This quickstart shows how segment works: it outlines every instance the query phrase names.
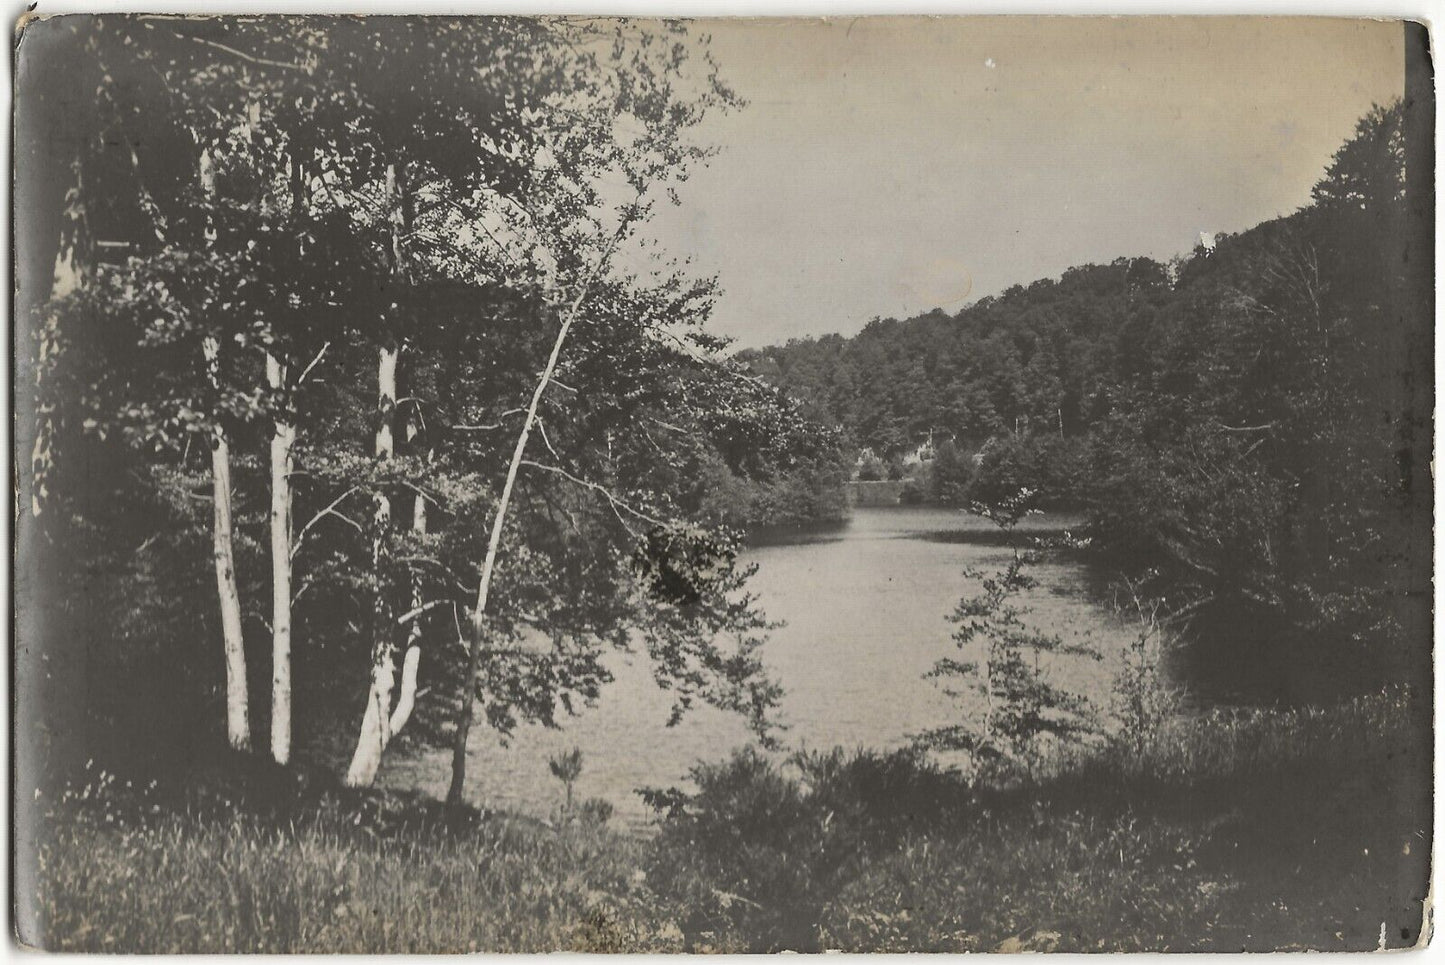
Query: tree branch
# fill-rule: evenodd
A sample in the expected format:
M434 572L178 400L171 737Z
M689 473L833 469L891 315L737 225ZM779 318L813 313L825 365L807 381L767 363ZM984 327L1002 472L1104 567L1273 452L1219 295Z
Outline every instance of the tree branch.
M547 465L524 459L520 464L559 475L576 484L600 493L617 509L625 510L634 517L657 526L665 526L664 522L630 505L599 484L578 477L558 467Z
M328 340L320 349L308 365L304 368L297 381L298 386L304 383L308 374L322 359L331 344Z
M500 428L504 425L500 422L488 424L459 424L451 426L454 430L465 431L488 431ZM525 413L526 409L518 407L513 409L506 410L499 415L499 419L504 418L511 415Z
M541 437L544 444L553 457L560 461L561 458L552 445L546 431L544 421L539 418L537 422L537 426Z
M306 535L309 531L319 520L328 515L333 515L354 527L358 532L362 532L362 527L348 517L336 511L338 505L356 491L360 487L354 486L344 492L324 508L316 513L302 528L298 533L292 545L290 556L293 560L299 550Z
M423 604L408 611L397 618L396 622L398 626L404 625L409 622L417 618L426 612L434 608L452 603L454 601L443 599L439 599Z

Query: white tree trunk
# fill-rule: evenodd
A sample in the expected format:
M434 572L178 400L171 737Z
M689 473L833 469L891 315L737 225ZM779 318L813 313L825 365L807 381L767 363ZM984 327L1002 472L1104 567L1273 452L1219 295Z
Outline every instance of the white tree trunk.
M240 600L236 579L232 538L230 461L228 444L224 431L217 426L212 437L213 528L213 557L220 608L226 671L226 721L228 743L235 749L250 750L247 674L242 631Z
M346 785L354 787L370 786L378 773L384 749L389 740L390 717L389 713L396 672L394 651L390 650L385 656L373 660L371 683L358 741L346 778Z
M249 692L234 558L229 447L224 429L218 425L214 428L212 449L214 557L223 633L223 646L226 660L227 716L227 735L231 747L250 750ZM202 349L212 387L219 389L219 340L212 335L203 340ZM208 198L215 192L214 164L209 150L202 150L197 170L203 191ZM209 226L206 231L207 238L214 238L214 232Z
M373 783L390 736L391 704L396 672L393 636L395 631L385 599L385 587L381 585L386 567L386 530L391 520L391 499L380 487L375 497L373 520L373 571L378 580L376 605L374 611L371 679L366 707L357 744L346 778L348 786L367 786ZM392 423L396 404L396 374L398 350L394 345L385 344L379 349L378 368L378 423L374 453L379 463L391 460L394 450Z
M270 447L270 481L271 495L270 526L272 569L272 680L271 755L278 764L288 764L291 748L292 689L291 680L291 502L290 477L293 467L292 449L295 438L295 427L278 418L274 426ZM269 387L278 391L284 386L285 372L278 359L267 353L267 376Z
M389 726L390 736L394 737L405 725L409 719L414 708L421 648L414 635L406 651L403 662L401 684L396 705L392 713Z
M422 626L419 613L409 625L407 647L403 660L401 683L396 705L391 714L389 729L390 736L394 737L405 726L414 708L421 647ZM427 515L425 497L419 492L414 496L412 529L415 534L424 535L427 530ZM412 611L420 611L423 605L420 579L413 575L412 582ZM408 421L407 436L409 442L418 434L415 419Z
M554 376L566 339L592 283L606 264L625 227L625 222L606 247L563 316L548 359L534 389L514 448L493 520L477 590L476 603L469 622L468 661L461 699L461 705L453 740L452 772L446 802L449 807L460 807L465 781L467 745L474 714L474 695L472 691L479 672L487 602L511 496L541 400Z

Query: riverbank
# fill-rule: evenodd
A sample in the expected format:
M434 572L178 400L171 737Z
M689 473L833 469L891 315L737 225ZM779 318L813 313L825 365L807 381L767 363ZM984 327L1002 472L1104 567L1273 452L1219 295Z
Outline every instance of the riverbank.
M645 838L580 819L553 825L504 813L473 812L456 819L421 797L347 791L278 777L202 783L168 791L101 777L46 807L53 834L43 845L38 903L43 947L68 951L312 952L603 951L762 950L784 947L866 950L1219 950L1305 948L1362 950L1417 942L1431 828L1412 824L1430 794L1397 760L1419 758L1423 709L1400 690L1326 707L1291 711L1216 712L1174 723L1139 756L1101 749L1049 769L977 786L900 754L826 755L811 765L811 784L761 758L742 757L699 773L701 791Z

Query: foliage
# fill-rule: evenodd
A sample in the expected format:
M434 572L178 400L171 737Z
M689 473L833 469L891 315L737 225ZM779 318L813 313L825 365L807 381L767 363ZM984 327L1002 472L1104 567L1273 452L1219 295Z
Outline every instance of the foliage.
M1407 946L1419 936L1425 864L1405 801L1429 792L1388 762L1384 748L1409 745L1414 709L1408 694L1396 690L1334 706L1295 710L1224 710L1177 719L1139 757L1120 744L1082 748L1030 776L968 782L909 752L835 752L796 759L788 770L749 751L694 771L695 793L675 791L648 860L647 883L675 912L688 950L1003 951L1276 950L1282 948L1375 949L1382 914L1390 914L1389 946ZM1397 875L1402 852L1413 870L1408 886Z
M1152 313L1171 293L1164 267L1147 259L1119 259L1110 264L1075 267L1056 280L1042 280L978 301L952 316L937 310L910 320L875 319L853 338L831 335L738 353L759 376L780 385L815 417L840 426L855 447L869 447L885 461L915 447L933 431L971 453L1006 436L1033 438L1081 435L1109 410L1104 373L1109 372L1129 319Z
M882 460L870 451L862 460L857 473L857 480L862 481L883 481L886 477L887 469Z
M969 502L991 503L1006 499L1023 488L1035 490L1040 507L1077 506L1086 490L1081 488L1083 439L1064 439L1053 433L1033 437L1005 436L990 440L979 452L978 465L964 486L955 485L955 492L965 492Z
M583 801L578 810L578 815L583 822L599 825L606 824L611 818L615 809L613 804L605 799L593 797Z
M1093 747L1008 786L968 783L908 751L811 754L784 770L753 751L697 770L697 790L657 792L673 806L650 841L581 820L553 828L506 814L448 813L432 801L336 788L331 777L272 767L263 775L245 755L215 761L211 777L177 785L119 778L92 768L61 796L41 798L47 829L37 881L42 932L26 937L51 950L357 952L746 950L789 946L864 951L1374 950L1385 920L1389 948L1417 943L1429 857L1428 831L1413 824L1413 801L1429 799L1429 783L1396 762L1419 752L1417 721L1429 702L1396 689L1336 705L1293 709L1223 709L1174 719L1140 759L1122 745Z
M994 523L1009 541L1012 556L1004 569L991 575L974 570L964 572L967 579L980 581L982 592L961 600L950 620L957 626L952 639L960 651L978 642L983 646L979 659L940 658L926 677L944 681L945 692L956 698L974 695L982 701L982 708L971 708L972 722L937 728L918 736L921 745L969 751L976 766L994 764L1006 757L1032 764L1041 755L1040 737L1068 740L1094 729L1092 708L1087 698L1053 684L1041 659L1046 655L1101 659L1100 653L1083 643L1067 643L1059 635L1042 632L1026 624L1027 609L1014 601L1038 584L1025 570L1038 560L1038 553L1020 549L1014 530L1021 519L1036 511L1034 490L1022 489L995 505L975 504L973 511Z
M950 438L940 443L928 477L929 494L934 502L948 506L966 506L974 475L974 468L971 458Z
M742 711L759 730L777 696L757 656L768 626L735 559L739 526L842 514L842 454L837 438L722 353L727 344L705 330L717 288L665 257L646 235L654 207L713 150L691 133L703 115L738 104L685 24L586 19L432 18L416 22L297 17L271 22L113 16L59 21L98 96L76 164L62 248L74 251L81 282L45 307L56 346L40 384L57 424L46 526L67 565L59 578L85 598L117 601L120 618L98 606L76 614L96 665L144 680L158 662L187 696L129 712L175 711L174 735L213 727L219 661L193 644L218 638L215 609L175 603L207 598L207 444L220 427L232 446L238 580L250 650L267 627L264 524L269 484L257 458L275 424L294 425L294 623L298 752L332 754L336 728L354 722L373 659L416 639L425 647L411 737L436 743L473 698L503 734L528 721L551 726L603 692L607 649L643 645L681 713L699 699ZM544 399L500 539L497 579L485 613L487 646L474 681L455 632L471 604L523 405L567 311L579 321ZM378 351L396 349L402 397L391 411L377 410ZM395 458L374 457L380 427L392 429ZM267 359L280 360L284 384L268 385ZM393 524L372 522L381 501L391 504ZM426 532L404 525L422 506ZM612 257L626 245L641 261Z
M1182 694L1168 680L1164 666L1165 655L1173 640L1161 617L1162 601L1143 597L1139 585L1125 578L1122 585L1128 599L1121 600L1116 589L1115 610L1122 618L1133 621L1137 629L1122 647L1120 666L1112 683L1112 711L1119 728L1110 735L1111 739L1141 761L1153 743L1161 738L1167 724L1179 711L1182 704Z
M888 851L918 828L933 826L948 811L961 786L955 777L921 761L913 751L800 754L790 760L801 776L788 776L773 760L748 749L717 765L699 765L690 773L699 790L692 795L651 791L649 802L668 813L647 871L651 886L683 903L689 915L681 924L692 950L741 951L820 950L823 937L817 929L829 897L865 863L870 853Z
M564 815L571 815L573 808L573 787L582 770L582 751L574 746L570 751L557 754L549 758L548 765L550 773L565 785Z

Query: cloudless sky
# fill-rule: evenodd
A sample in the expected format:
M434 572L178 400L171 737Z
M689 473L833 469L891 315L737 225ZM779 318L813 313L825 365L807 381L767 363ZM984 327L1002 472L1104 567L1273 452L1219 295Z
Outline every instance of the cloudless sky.
M1203 232L1234 232L1298 208L1362 113L1403 93L1403 29L1396 23L1345 19L1156 17L1124 18L964 17L700 21L726 81L749 102L745 109L706 120L699 136L721 146L722 153L682 187L682 206L663 212L655 229L666 250L693 257L697 271L718 274L723 291L711 327L748 347L830 332L854 333L874 315L902 317L940 307L953 313L971 300L1081 264L1141 254L1163 259L1192 249Z

